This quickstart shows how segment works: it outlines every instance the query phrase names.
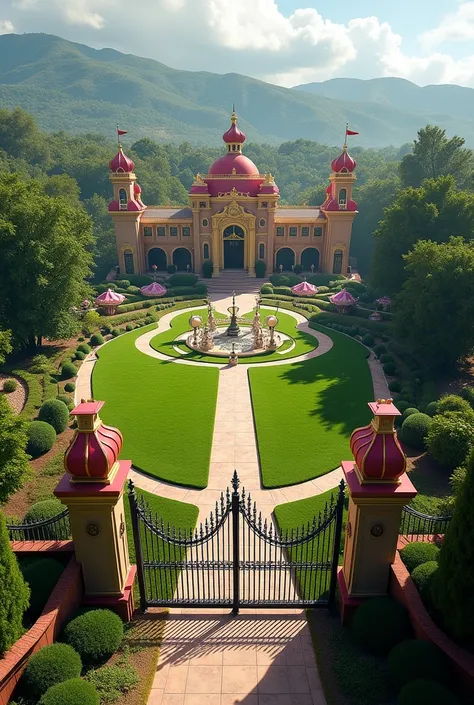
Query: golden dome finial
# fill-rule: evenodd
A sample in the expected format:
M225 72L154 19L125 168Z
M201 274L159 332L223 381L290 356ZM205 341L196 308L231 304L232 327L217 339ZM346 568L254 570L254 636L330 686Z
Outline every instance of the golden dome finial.
M231 119L232 124L235 125L237 122L237 116L235 110L235 103L233 103Z

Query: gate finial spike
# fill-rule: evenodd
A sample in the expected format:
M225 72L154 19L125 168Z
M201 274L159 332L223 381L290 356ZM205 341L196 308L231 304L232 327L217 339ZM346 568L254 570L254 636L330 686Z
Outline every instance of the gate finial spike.
M134 484L132 480L133 479L129 479L128 484L128 490L129 494L134 494Z
M236 470L234 470L231 483L234 492L237 494L240 483Z

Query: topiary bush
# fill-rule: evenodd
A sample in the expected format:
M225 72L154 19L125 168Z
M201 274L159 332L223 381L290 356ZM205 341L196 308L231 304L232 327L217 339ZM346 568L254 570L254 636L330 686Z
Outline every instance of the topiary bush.
M411 408L414 408L409 406L409 402L406 401L401 399L399 400L397 399L394 403L396 407L402 414L407 410ZM403 416L402 419L403 421Z
M113 337L118 337L120 335L121 331L119 329L115 328L111 331L112 338Z
M51 425L43 421L31 421L27 428L27 441L26 452L34 458L38 457L51 449L56 439L56 431Z
M89 664L103 662L117 650L123 640L123 623L118 615L108 609L95 609L78 616L68 623L64 631L64 640L79 652L84 662Z
M213 268L213 262L210 260L205 260L202 265L202 274L204 278L212 278Z
M391 392L398 393L401 391L401 382L397 380L393 380L389 383L388 387Z
M400 557L410 573L419 566L429 561L437 561L439 552L439 548L434 543L424 542L421 541L408 543L400 552Z
M84 353L80 351L76 351L74 356L76 360L83 360L85 359L85 355Z
M69 412L65 403L57 399L47 399L42 405L38 414L38 420L48 423L54 428L57 434L62 433L67 428L69 420Z
M374 346L374 353L378 356L380 357L381 355L386 354L387 350L386 346L383 344L378 344Z
M67 382L64 387L64 390L67 392L74 392L75 390L75 384L72 382Z
M64 380L65 379L69 379L76 376L77 372L77 368L76 367L73 363L69 361L64 361L61 367L61 374Z
M44 500L34 503L28 510L24 517L24 523L41 521L47 519L53 518L62 512L65 508L58 498L52 498L50 499Z
M54 643L42 648L31 656L22 677L22 685L26 693L33 698L38 699L52 686L72 678L79 678L82 670L82 664L80 656L71 646L61 643Z
M391 681L397 690L409 682L418 679L426 679L446 684L449 680L449 664L443 652L432 643L421 639L412 639L403 642L394 647L388 656L388 668Z
M393 356L389 354L383 354L380 359L383 364L388 363L393 363L395 362Z
M370 598L358 607L351 622L351 627L354 635L359 644L369 651L379 654L386 654L397 644L410 635L410 623L406 609L401 605L388 597Z
M91 346L95 347L96 346L102 345L104 344L104 340L103 336L99 333L95 333L90 337L90 342ZM111 330L110 326L104 326L104 330L107 327L110 333L110 329Z
M474 387L465 387L461 392L461 394L462 398L466 400L474 410Z
M452 412L441 415L437 414L433 419L427 435L426 444L428 451L437 462L450 470L463 465L471 449L474 445L474 425L471 423L461 414Z
M362 343L367 346L373 346L375 341L373 336L370 334L365 334L362 338Z
M438 412L438 402L436 401L432 401L427 404L425 411L429 416L434 417Z
M433 419L426 414L419 413L415 413L410 415L403 421L401 429L402 438L403 442L412 447L420 450L425 448L426 438L431 425L433 423ZM410 410L408 409L404 413Z
M18 385L16 380L14 379L7 379L3 384L3 391L6 393L11 393L15 391L17 389Z
M415 679L404 685L401 690L397 701L397 705L460 705L458 700L451 691L444 686L434 681L423 679Z
M191 273L176 273L169 277L166 283L167 287L193 287L197 284L198 280L198 275Z
M257 260L255 263L255 269L256 277L258 278L262 278L265 276L266 270L266 265L265 261L261 260Z
M134 328L135 327L131 324L127 324L125 327L125 330L128 332L132 331Z
M264 284L261 288L260 290L261 294L272 294L273 292L273 287L269 284Z
M76 350L85 354L87 354L91 352L91 347L86 343L81 343L81 344L77 346Z
M31 591L30 602L28 609L28 614L31 621L35 621L40 615L50 595L61 575L64 569L63 564L56 560L51 558L41 558L31 563L21 566L22 573L25 581L29 586Z
M53 686L44 694L38 704L39 705L99 705L100 701L98 693L93 684L80 678L75 678L64 681Z
M419 592L422 599L429 607L432 603L432 588L436 573L438 569L438 563L435 559L421 564L416 567L411 574L412 579Z
M0 657L18 640L23 633L23 615L29 604L30 591L21 574L17 560L12 550L4 514L0 511L0 637Z
M444 414L447 412L457 412L473 419L474 412L469 403L460 396L452 394L442 396L438 402L438 407L437 414Z
M383 365L383 370L385 374L390 376L395 374L396 372L396 368L395 363L389 362L384 364Z
M123 289L127 289L130 285L131 287L131 281L127 279L122 279L124 280L117 280L115 283L117 287Z
M415 407L409 407L411 406L407 407L403 413L403 420L407 419L410 416L414 414L419 413L417 408Z
M277 286L279 287L274 287L273 292L275 294L291 296L293 295L293 293L290 287L284 286Z
M61 394L57 396L57 399L63 402L67 407L70 412L74 406L74 400L69 396L65 394Z

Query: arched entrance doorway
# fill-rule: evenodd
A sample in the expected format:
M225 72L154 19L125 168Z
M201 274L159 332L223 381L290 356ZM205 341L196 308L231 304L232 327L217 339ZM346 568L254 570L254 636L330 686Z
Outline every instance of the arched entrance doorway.
M295 262L295 255L292 249L288 248L281 248L277 251L276 258L276 269L279 270L281 265L283 270L284 271L291 271L293 266Z
M333 266L333 274L340 274L342 273L343 251L339 249L338 249L334 251Z
M314 265L314 272L318 272L319 268L319 249L309 247L304 250L301 255L301 264L304 271L311 271L311 266Z
M177 248L173 253L173 263L176 267L178 271L187 271L188 265L190 271L192 268L192 263L191 252L186 248Z
M155 264L158 270L166 271L167 267L167 258L166 254L164 250L160 248L153 248L148 251L148 270L152 269Z
M230 225L223 230L224 252L224 269L244 269L244 232L243 228L237 225Z

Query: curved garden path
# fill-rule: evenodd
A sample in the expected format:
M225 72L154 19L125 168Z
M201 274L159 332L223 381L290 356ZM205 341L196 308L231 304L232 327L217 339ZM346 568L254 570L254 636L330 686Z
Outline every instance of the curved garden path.
M262 363L241 363L233 367L225 363L214 363L219 369L219 381L208 486L202 490L187 488L158 480L134 469L130 473L130 477L138 487L149 492L180 501L190 502L199 506L199 521L207 518L223 490L229 485L232 474L236 468L243 485L252 495L263 515L270 516L276 505L309 497L336 488L343 476L340 467L318 478L295 485L274 489L265 489L261 485L257 446L248 378L248 369L262 365L286 365L310 359L324 354L330 350L333 344L330 337L309 327L306 317L285 309L286 314L290 315L297 321L297 328L317 339L319 346L304 355ZM175 364L193 365L212 364L168 356L153 349L149 343L156 335L170 329L175 316L197 309L195 306L166 314L158 322L158 326L140 336L135 342L137 349L146 355ZM91 378L94 365L97 359L95 353L90 353L79 370L76 386L76 401L91 397ZM389 396L387 384L379 363L371 353L368 362L372 377L375 399ZM255 304L255 297L246 293L236 297L241 313L251 311ZM232 304L231 297L215 296L213 302L221 311Z

